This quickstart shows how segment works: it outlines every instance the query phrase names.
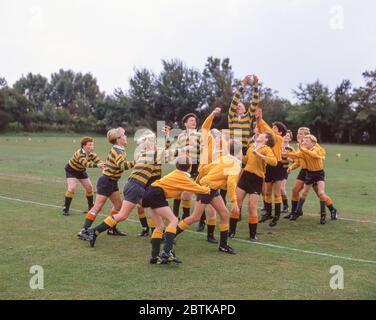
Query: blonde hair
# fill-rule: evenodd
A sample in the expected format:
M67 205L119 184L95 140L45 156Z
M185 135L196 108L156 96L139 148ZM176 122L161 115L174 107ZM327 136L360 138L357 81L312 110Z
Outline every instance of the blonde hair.
M298 130L298 132L303 132L305 136L308 135L310 135L310 129L307 127L300 127Z
M140 136L136 138L136 143L139 145L147 145L154 144L155 142L156 137L155 133L148 129L145 129Z
M109 130L107 133L107 139L111 144L115 144L117 139L126 131L123 128L119 127L118 128L114 128Z
M309 134L307 135L303 138L308 139L313 143L316 144L317 142L317 138L313 135Z

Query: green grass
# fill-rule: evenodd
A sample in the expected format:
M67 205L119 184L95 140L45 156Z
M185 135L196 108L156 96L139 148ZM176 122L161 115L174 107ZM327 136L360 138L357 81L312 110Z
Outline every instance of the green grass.
M139 226L136 213L131 214L132 221L123 222L119 227L129 233L129 237L117 238L101 235L94 249L88 248L88 243L76 240L75 235L81 227L85 216L79 212L69 217L61 216L60 209L0 198L1 223L0 228L0 299L249 299L376 299L376 264L313 254L230 240L238 255L230 256L218 253L216 247L206 242L204 233L187 232L180 236L177 242L177 251L184 263L179 267L149 265L150 240L136 237ZM295 222L281 221L277 227L272 229L266 225L259 225L259 243L324 253L344 257L376 261L376 174L374 167L376 160L376 147L326 145L327 193L333 198L342 218L373 221L369 223L341 220L321 226L318 222L319 203L312 193L305 207L307 215ZM0 135L0 196L20 199L58 206L62 205L65 188L64 165L77 147L80 135ZM31 276L28 269L33 265L43 265L45 276L45 290L30 290L29 283ZM329 282L331 275L329 270L334 264L344 267L345 290L330 290ZM82 189L78 188L72 205L74 209L84 210L86 206ZM100 156L105 157L109 147L104 138L96 137L96 150ZM239 224L238 239L246 239L248 235L246 219ZM93 168L89 173L94 185L101 172ZM134 142L130 141L128 154L131 159ZM289 191L297 172L293 172L289 180ZM121 179L120 188L124 185L127 175ZM163 172L168 172L172 167L166 166ZM110 205L106 205L103 214L108 211Z

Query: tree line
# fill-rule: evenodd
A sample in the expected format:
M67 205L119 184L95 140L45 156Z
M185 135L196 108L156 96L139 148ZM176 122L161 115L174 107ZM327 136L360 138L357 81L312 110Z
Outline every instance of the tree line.
M84 74L70 70L61 70L52 74L49 79L39 74L28 73L15 82L12 88L8 86L6 79L0 77L0 131L26 131L93 132L103 133L110 127L123 126L129 134L142 127L156 129L156 120L164 120L172 126L180 125L179 121L186 113L194 112L202 119L209 114L214 107L221 107L224 111L214 124L218 129L227 128L227 113L234 91L240 84L240 80L235 78L229 58L221 59L209 57L202 71L187 66L180 60L162 60L162 69L158 74L144 68L135 69L127 90L116 88L112 94L106 94L100 90L96 77L89 73ZM309 126L321 142L352 143L367 143L376 144L376 70L363 72L364 85L355 89L349 80L344 80L332 91L319 81L306 84L299 84L293 92L297 102L293 103L278 96L277 92L261 83L260 90L260 105L263 109L265 119L269 121L282 121L294 132L301 126ZM247 90L244 99L249 102L251 91Z

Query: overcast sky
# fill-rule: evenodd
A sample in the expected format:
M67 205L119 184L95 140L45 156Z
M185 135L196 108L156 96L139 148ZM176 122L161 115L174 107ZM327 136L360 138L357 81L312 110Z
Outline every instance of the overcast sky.
M247 73L256 73L266 85L278 91L281 97L292 98L292 90L301 82L306 83L319 79L332 89L344 79L349 79L355 85L362 85L361 72L376 68L376 0L349 1L345 0L125 0L45 0L0 0L0 74L12 85L21 75L29 72L40 73L47 77L60 68L93 73L102 89L111 94L116 87L127 88L129 79L133 74L134 67L146 67L158 72L161 67L161 58L179 58L188 65L203 70L207 56L229 57L236 77L240 78Z

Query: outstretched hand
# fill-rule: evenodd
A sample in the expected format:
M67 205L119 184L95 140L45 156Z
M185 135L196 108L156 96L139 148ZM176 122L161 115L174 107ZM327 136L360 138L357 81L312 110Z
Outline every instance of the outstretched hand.
M259 79L256 75L253 75L253 84L254 86L258 85Z
M250 78L250 76L248 75L246 75L241 82L242 86L244 87L248 85Z
M212 113L212 114L214 117L220 115L221 111L221 108L218 108L218 107L214 109Z

